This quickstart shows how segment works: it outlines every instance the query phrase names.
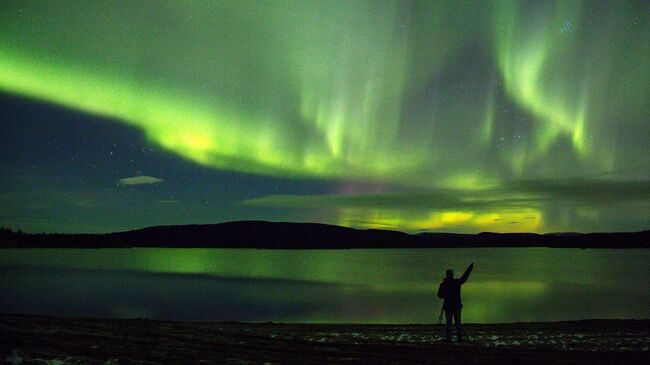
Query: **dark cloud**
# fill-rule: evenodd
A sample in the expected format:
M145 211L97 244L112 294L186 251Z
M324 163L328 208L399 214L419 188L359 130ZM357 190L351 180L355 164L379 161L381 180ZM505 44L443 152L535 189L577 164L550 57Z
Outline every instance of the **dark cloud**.
M540 179L508 182L492 188L470 190L466 189L441 189L428 192L366 195L273 195L242 201L244 205L292 208L373 208L446 210L447 209L461 210L466 209L479 211L512 208L538 207L543 204L556 204L595 207L630 203L650 202L650 181L616 181L585 179ZM525 217L530 219L535 217Z

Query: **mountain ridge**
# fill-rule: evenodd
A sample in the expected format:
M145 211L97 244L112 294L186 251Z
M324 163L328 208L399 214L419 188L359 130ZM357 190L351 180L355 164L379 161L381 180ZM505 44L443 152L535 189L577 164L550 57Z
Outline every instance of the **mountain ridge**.
M567 248L650 248L650 230L635 232L581 233L562 234L510 233L483 232L476 234L448 233L423 233L411 234L399 231L376 229L360 229L320 223L277 222L263 221L235 221L226 223L155 226L128 231L98 234L28 234L3 230L0 236L0 248L121 248L144 247L191 248L246 248L269 249L341 249L364 248L422 248L485 247L544 247Z

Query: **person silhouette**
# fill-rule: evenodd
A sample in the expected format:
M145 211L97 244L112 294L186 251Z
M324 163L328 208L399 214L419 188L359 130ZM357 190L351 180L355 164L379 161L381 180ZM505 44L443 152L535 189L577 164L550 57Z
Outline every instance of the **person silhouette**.
M461 300L461 285L466 282L473 268L474 263L471 263L467 268L464 273L458 280L453 277L453 269L446 269L446 276L440 284L437 295L440 298L444 299L443 305L443 309L445 313L446 321L446 340L450 343L452 335L452 317L456 325L456 333L458 342L463 342L461 318L461 310L463 306Z

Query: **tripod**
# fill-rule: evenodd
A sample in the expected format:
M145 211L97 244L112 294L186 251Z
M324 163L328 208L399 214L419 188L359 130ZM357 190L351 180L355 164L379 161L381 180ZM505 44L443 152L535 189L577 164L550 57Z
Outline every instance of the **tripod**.
M441 310L438 320L438 321L435 327L434 334L434 341L438 339L438 335L440 324L441 326L444 310L444 306ZM464 326L462 326L461 329L462 337L466 339L468 338Z
M434 333L434 340L438 340L438 336L439 328L442 322L444 307L441 309L437 324L436 325Z

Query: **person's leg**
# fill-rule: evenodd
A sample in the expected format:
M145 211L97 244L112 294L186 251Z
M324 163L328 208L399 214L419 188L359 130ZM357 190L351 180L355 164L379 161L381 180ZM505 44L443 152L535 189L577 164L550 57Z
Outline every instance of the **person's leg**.
M446 328L446 337L447 341L451 341L452 331L452 318L453 312L449 310L445 310L446 324L445 322Z
M458 342L462 342L463 340L462 326L461 319L461 310L459 309L455 311L454 312L454 319L456 326L456 331Z

